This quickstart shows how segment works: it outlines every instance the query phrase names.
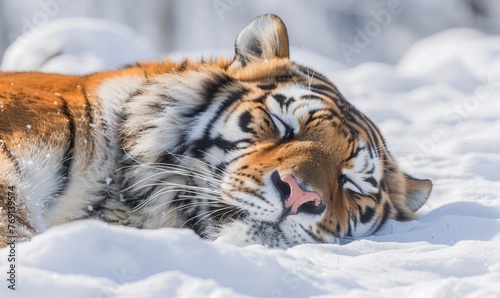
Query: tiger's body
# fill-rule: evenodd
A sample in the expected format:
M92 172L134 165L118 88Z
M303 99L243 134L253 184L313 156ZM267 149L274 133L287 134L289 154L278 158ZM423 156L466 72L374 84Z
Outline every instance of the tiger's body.
M256 19L240 33L236 41L236 54L233 60L140 63L120 70L77 76L37 73L0 73L0 245L7 243L9 215L15 209L17 237L25 240L52 226L74 220L93 218L140 228L187 227L210 239L225 235L239 245L257 243L274 247L285 247L301 243L337 242L371 234L389 218L406 220L414 218L414 213L428 198L432 185L430 181L415 179L403 173L389 153L381 134L373 123L347 101L327 78L304 66L291 62L288 55L288 38L283 22L274 15L265 15ZM10 188L14 190L15 206L8 200Z

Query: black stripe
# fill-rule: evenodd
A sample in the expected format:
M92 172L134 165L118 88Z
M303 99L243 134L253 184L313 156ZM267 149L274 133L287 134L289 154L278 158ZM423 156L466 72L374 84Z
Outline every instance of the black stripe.
M333 102L339 109L339 110L344 111L345 108L344 107L349 104L342 96L341 94L334 94L332 95L331 93L316 89L309 89L308 87L308 90L313 92L324 96Z
M347 191L349 198L353 198L358 201L360 201L364 200L366 196L360 193L355 191L348 188L344 189Z
M378 187L378 184L375 178L371 177L367 177L369 178L364 178L363 180L368 183L374 187Z
M349 139L354 140L358 140L360 128L358 125L356 128L357 123L353 121L352 122L350 118L349 121L343 123L343 126L347 129L349 137Z
M222 190L221 192L229 197L233 200L237 201L237 202L245 204L251 207L255 207L255 203L251 202L248 202L248 201L238 197L232 195L227 191ZM267 203L272 206L272 204L260 194L246 192L249 194L253 196L261 199ZM259 206L256 207L259 208Z
M339 118L339 114L337 114L337 112L331 109L321 109L317 110L312 110L308 112L309 114L308 120L306 120L305 125L306 125L313 121L317 119L327 120L331 120L335 118ZM318 113L321 113L321 115L317 116L314 115ZM323 113L323 112L327 114L325 116Z
M369 142L372 146L376 146L377 149L378 147L378 143L375 139L377 135L380 135L380 133L377 129L376 133L374 129L375 125L369 119L367 116L362 113L356 108L352 107L350 110L351 113L357 117L352 117L352 121L356 123L361 129L365 130L369 140Z
M89 160L93 160L95 152L94 142L92 139L92 130L90 129L92 124L94 124L93 109L93 108L88 97L88 94L84 85L81 90L83 94L85 102L85 113L88 124L89 139L88 142L90 142L90 151Z
M234 179L237 179L241 181L245 180L245 178L247 178L253 180L254 183L258 185L262 184L262 180L258 177L254 175L242 172L237 172L234 174L240 177L244 177L242 179L236 178Z
M368 223L374 217L375 213L375 209L367 206L364 212L362 212L362 208L361 207L357 207L359 208L360 218L361 223L364 224Z
M281 109L285 109L288 110L289 106L296 100L293 98L288 98L285 96L281 94L274 94L273 97L278 103L280 105Z
M308 125L312 122L318 119L319 119L323 118L320 116L316 117L314 116L316 113L322 111L320 110L313 110L308 112L308 119L305 121L304 126L307 128ZM292 112L295 113L295 111Z
M380 182L380 188L381 190L386 192L387 191L386 182L385 184L385 179L383 178Z
M350 142L348 143L349 147L348 150L351 152L349 156L343 161L344 163L350 160L354 157L355 157L356 152L355 154L356 148L354 142Z
M259 88L263 90L272 90L276 88L277 87L276 84L272 83L267 83L269 84L261 84L257 86Z
M251 133L254 134L255 132L250 126L249 128L250 125L253 121L254 120L252 115L251 115L250 111L246 111L240 115L239 120L239 126L242 131L247 133Z
M178 69L179 72L181 72L185 71L188 63L188 60L184 60L181 64Z
M88 96L88 94L85 87L83 86L81 90L84 97L85 103L85 107L86 119L87 119L89 124L93 124L94 122L94 120L92 112L93 109L89 99Z
M383 207L383 213L380 221L379 222L378 226L376 227L372 233L373 233L377 232L380 228L386 221L389 216L390 210L390 206L388 202L385 202L384 206Z
M245 157L255 153L256 152L260 150L257 149L255 150L253 150L249 152L245 152L235 157L228 162L230 164L231 164Z
M324 99L321 97L316 95L310 94L306 95L304 95L299 98L302 100L315 100L322 101L323 103Z
M138 207L141 204L149 198L150 198L152 194L158 187L158 185L154 185L150 187L148 187L146 192L142 194L138 194L138 192L136 192L132 191L124 195L126 198L126 202L132 206L134 208Z
M229 164L226 162L222 162L218 164L215 169L215 173L218 175L222 175Z
M139 62L137 62L135 63L125 64L125 65L120 68L120 69L124 69L137 68L141 69L145 78L146 78L147 80L148 76L147 68L144 68L144 67L143 63Z
M316 235L310 231L304 228L302 224L299 224L300 227L315 241L320 243L324 242L323 240Z
M331 235L338 236L338 233L337 233L331 229L325 226L324 224L320 223L319 222L318 226L320 229L330 234ZM341 225L337 224L337 232L341 231L340 230L340 226Z
M220 148L225 152L227 152L232 151L237 149L237 142L232 142L222 138L222 137L218 136L220 137L213 139L210 143L215 146Z
M161 155L157 156L156 160L154 162L158 164L164 164L166 165L175 164L175 163L178 159L178 157L177 157L169 151L164 151ZM175 154L177 154L176 152Z
M358 124L359 126L359 122L356 120L363 120L364 116L356 107L352 106L351 107L349 110L349 116L352 117L353 122L355 120ZM357 117L354 117L355 116Z
M317 72L305 66L296 64L298 67L299 65L299 71L310 78L311 77L319 80L326 84L330 85L334 85L333 84L330 80L320 73Z
M244 149L248 147L251 142L251 139L243 139L236 141L231 141L225 140L220 136L214 139L206 138L197 140L192 143L193 150L192 153L194 158L200 158L204 157L206 152L208 152L211 147L215 146L221 149L225 152L228 152L240 149Z
M369 148L368 152L371 159L375 158L374 157L374 150L371 150L371 148ZM373 168L371 169L366 173L371 174L374 172L375 167L371 167Z
M70 175L71 167L73 160L74 149L75 143L75 131L76 131L74 118L69 109L67 100L61 96L59 96L63 104L61 108L62 112L68 120L69 142L67 145L61 165L59 169L59 177L62 177L62 182L57 191L55 195L62 194L65 190L70 180Z
M296 78L292 75L290 74L286 74L288 75L283 75L277 76L275 77L275 81L278 83L285 83L292 82L296 82Z
M318 93L320 93L316 91L325 91L336 96L340 95L339 94L338 90L336 90L333 86L327 85L318 84L314 84L307 87L311 88L309 89L311 90Z
M346 182L349 182L356 187L359 191L359 193L365 195L365 193L364 193L362 188L360 187L355 183L351 179L344 175L345 178L344 178Z
M376 203L380 203L381 201L382 195L382 191L380 190L378 190L377 193L374 194L373 197L374 198Z
M215 206L212 204L209 205L210 217L215 225L219 226L225 223L225 222L243 218L248 216L248 212L235 206L230 205L223 202L217 202L217 205ZM231 216L231 218L228 217Z
M251 195L256 197L260 199L270 205L272 206L274 205L261 194L255 193L251 193Z
M346 234L347 235L345 236L352 237L352 229L353 231L351 224L351 220L350 220L352 217L350 213L349 212L348 219L348 228ZM353 221L354 223L355 225L355 221Z
M220 75L213 78L207 80L202 83L202 88L201 95L204 99L204 103L195 108L191 111L183 116L190 118L194 117L206 111L212 104L214 97L235 81L232 78L226 75ZM218 113L217 118L221 115ZM223 104L223 105L227 102L224 102Z
M406 221L412 218L413 217L407 216L409 215L405 212L401 210L396 210L397 213L396 214L394 217L395 220L400 221Z
M358 137L359 133L359 129L355 127L356 124L359 128L361 127L357 122L355 117L354 117L349 113L347 114L345 114L344 118L342 120L342 124L349 133L351 135L347 137L348 139L353 140Z
M380 151L381 147L385 147L385 141L380 131L376 125L367 117L365 115L366 120L369 125L369 128L372 133L373 135L374 133L375 140L374 145L375 145L377 149L376 151ZM379 143L380 139L382 142L382 144Z
M365 148L367 147L359 147L359 144L358 147L352 149L351 153L345 160L346 162L352 159L357 157L360 151L364 149Z
M249 92L249 90L244 88L240 88L230 93L226 98L221 104L209 123L211 123L204 129L204 136L200 139L194 142L195 147L193 151L194 153L202 151L206 151L212 145L217 145L222 148L233 149L230 147L236 147L236 144L242 141L234 142L228 142L221 138L214 140L210 139L210 134L213 129L213 124L217 122L217 121L225 111L231 107L234 103L240 100L243 96ZM204 92L209 92L205 95L210 94L210 96L214 96L223 85L218 84L218 87L210 88ZM202 108L198 108L195 114L200 113L204 111L208 108L209 103ZM211 97L206 99L211 101ZM219 144L214 144L216 140ZM229 83L232 79L228 81Z
M137 63L137 67L142 70L144 78L147 80L149 79L149 74L147 70L148 69L146 65L146 67L141 63Z
M264 104L265 101L269 94L267 91L266 93L265 93L261 96L260 96L253 100L253 102L257 103ZM261 107L260 109L262 109Z
M12 154L7 145L2 137L0 137L0 151L4 152L8 159L11 160L17 171L18 172L20 172L20 168L17 160Z
M368 134L370 142L371 145L376 148L379 148L379 143L377 137L377 133L373 130L374 125L371 121L370 122L366 116L365 115L365 119L367 126L368 130Z
M139 62L134 62L136 63L132 63L126 64L119 68L120 69L126 69L130 68L139 67L139 68L141 67L141 63Z

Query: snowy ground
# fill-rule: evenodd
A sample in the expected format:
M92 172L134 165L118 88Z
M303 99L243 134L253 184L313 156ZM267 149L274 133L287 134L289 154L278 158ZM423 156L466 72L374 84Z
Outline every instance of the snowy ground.
M418 220L404 223L390 221L374 235L345 245L301 245L285 250L268 249L260 246L237 248L223 239L213 242L203 241L191 231L174 229L138 230L91 221L77 222L53 228L29 242L17 245L17 288L15 292L7 289L8 249L0 250L1 297L319 297L500 297L500 145L500 37L490 36L468 29L453 29L421 41L413 46L396 66L374 63L365 63L350 69L316 54L293 50L296 59L320 70L336 82L347 98L376 122L385 135L390 147L405 169L418 177L433 179L435 187L429 201L422 209Z

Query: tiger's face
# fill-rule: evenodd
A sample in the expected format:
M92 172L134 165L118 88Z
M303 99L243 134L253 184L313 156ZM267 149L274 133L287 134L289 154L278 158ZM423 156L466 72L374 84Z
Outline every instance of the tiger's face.
M213 170L214 174L205 186L216 190L218 203L211 203L206 213L213 215L211 232L218 236L227 236L240 245L255 243L284 247L301 243L322 242L337 242L343 239L360 237L374 233L388 218L411 219L416 206L407 206L408 178L398 168L390 155L378 130L366 117L345 101L332 83L322 76L309 69L286 61L261 62L248 66L258 69L269 68L269 74L259 71L257 76L247 76L248 69L233 74L234 82L228 85L227 99L236 90L246 90L236 101L225 107L222 116L210 120L211 132L194 142L201 145L194 150L208 165L207 171ZM422 186L421 198L417 208L423 203L422 198L427 196L430 189ZM200 123L200 127L193 130L201 130L207 123Z
M182 157L177 170L188 176L190 187L170 207L190 213L182 219L202 235L211 238L226 236L239 245L257 243L272 247L285 247L302 243L336 243L344 239L352 239L373 233L389 218L401 220L412 219L416 210L428 199L432 183L428 180L418 180L403 173L389 153L380 132L370 120L344 99L335 86L324 76L306 67L290 62L288 55L288 38L284 24L277 16L267 15L256 19L240 33L236 41L236 56L233 62L211 74L210 78L198 78L203 89L193 97L205 98L202 103L188 104L181 114L189 115L189 133L182 135ZM169 80L169 86L178 84Z

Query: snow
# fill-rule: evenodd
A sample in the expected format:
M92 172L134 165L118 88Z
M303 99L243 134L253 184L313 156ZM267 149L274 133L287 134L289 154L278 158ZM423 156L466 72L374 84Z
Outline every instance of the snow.
M224 47L233 44L235 35L254 17L266 13L274 13L282 17L288 27L292 45L299 48L306 48L339 61L353 65L368 61L395 63L415 41L446 29L458 26L466 26L492 33L500 34L500 2L496 0L469 0L465 1L447 0L398 0L364 1L340 0L333 1L285 0L255 0L251 1L235 0L215 0L205 1L183 0L149 0L137 5L137 0L88 0L84 1L66 0L0 0L0 54L11 43L16 36L33 31L37 31L38 27L56 19L72 17L88 17L106 19L125 24L149 39L154 48L159 52L192 51ZM358 51L347 59L341 49L340 43L352 45L359 29L364 32L374 32L365 46L358 47Z
M23 71L33 69L49 72L59 72L71 74L83 74L98 70L108 70L117 68L129 63L142 60L150 60L159 55L144 37L140 36L126 26L115 22L89 18L70 18L55 20L43 26L35 33L27 32L19 38L5 51L3 60L0 69L8 71Z
M291 49L294 59L320 70L330 77L349 100L370 117L381 129L393 154L407 171L418 177L433 179L434 189L428 202L418 213L419 219L405 223L390 220L374 235L345 244L312 244L300 245L284 250L265 248L257 245L239 248L222 238L212 242L200 239L193 231L176 229L139 230L90 220L70 223L52 228L28 242L17 244L18 279L15 292L7 288L5 273L0 291L0 297L329 297L336 296L347 297L500 297L500 162L500 64L499 37L466 28L450 29L419 41L408 50L397 65L370 62L348 67L320 55L295 48ZM9 250L0 250L0 272L7 271ZM65 34L53 36L64 44ZM137 38L131 37L125 43L137 44ZM66 64L53 64L64 72ZM113 65L102 64L92 66L106 68ZM77 55L73 62L82 62Z

